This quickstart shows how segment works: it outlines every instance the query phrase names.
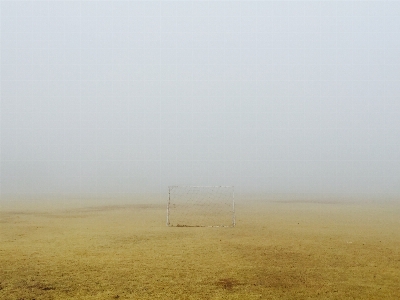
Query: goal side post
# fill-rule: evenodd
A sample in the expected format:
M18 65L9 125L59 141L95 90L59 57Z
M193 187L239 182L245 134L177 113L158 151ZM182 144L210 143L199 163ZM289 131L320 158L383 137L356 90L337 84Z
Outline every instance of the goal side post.
M167 214L166 225L169 226L170 226L169 217L169 213L170 201L171 187L168 187L168 195L167 210Z

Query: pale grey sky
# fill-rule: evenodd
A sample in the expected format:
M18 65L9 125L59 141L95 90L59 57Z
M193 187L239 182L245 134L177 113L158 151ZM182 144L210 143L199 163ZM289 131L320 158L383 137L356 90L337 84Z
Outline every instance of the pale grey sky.
M1 196L32 195L126 195L139 192L166 192L168 185L234 185L238 192L260 192L279 195L400 195L400 1L1 1Z

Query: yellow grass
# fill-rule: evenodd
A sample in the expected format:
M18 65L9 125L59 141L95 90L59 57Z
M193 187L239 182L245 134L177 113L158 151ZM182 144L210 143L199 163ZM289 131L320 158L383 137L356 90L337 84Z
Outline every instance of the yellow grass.
M396 204L276 202L254 202L237 204L237 228L169 228L165 226L165 204L147 204L108 205L76 208L68 207L31 209L24 206L16 208L3 206L0 213L0 299L257 299L400 299L400 205Z

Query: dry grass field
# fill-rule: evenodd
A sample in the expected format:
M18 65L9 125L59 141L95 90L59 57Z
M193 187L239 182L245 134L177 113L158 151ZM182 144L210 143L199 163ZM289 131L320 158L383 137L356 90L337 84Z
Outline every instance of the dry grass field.
M400 204L393 203L287 202L250 202L246 204L244 200L237 204L237 228L194 228L176 227L170 228L165 226L165 204L154 204L94 205L38 207L4 205L0 207L0 299L400 299Z

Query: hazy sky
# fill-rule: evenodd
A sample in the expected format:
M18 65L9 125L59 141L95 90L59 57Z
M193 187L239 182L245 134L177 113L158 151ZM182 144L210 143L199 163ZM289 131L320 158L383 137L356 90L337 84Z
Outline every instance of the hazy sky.
M291 195L314 194L321 195L400 194L400 1L86 1L1 1L1 196L46 194L71 195L124 195L137 192L167 192L167 185L234 185L239 192L251 191Z

